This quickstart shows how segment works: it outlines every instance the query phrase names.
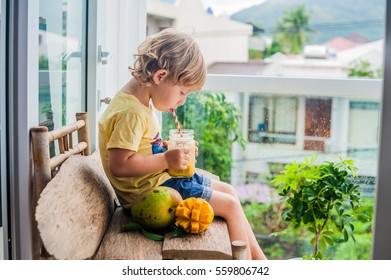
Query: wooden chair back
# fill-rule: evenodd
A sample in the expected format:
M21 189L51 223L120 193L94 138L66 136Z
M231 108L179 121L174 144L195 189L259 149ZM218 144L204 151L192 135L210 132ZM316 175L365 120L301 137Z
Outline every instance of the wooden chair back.
M40 239L36 221L34 217L38 199L42 191L45 187L58 171L61 166L70 156L79 154L84 155L90 155L90 137L88 119L88 113L76 113L76 121L64 127L59 128L49 132L47 126L38 126L30 128L30 133L32 149L33 165L33 175L32 206L33 211L32 245L33 259L40 259L45 252ZM50 144L57 142L58 148L54 155L50 156ZM73 133L77 132L77 143L73 143Z

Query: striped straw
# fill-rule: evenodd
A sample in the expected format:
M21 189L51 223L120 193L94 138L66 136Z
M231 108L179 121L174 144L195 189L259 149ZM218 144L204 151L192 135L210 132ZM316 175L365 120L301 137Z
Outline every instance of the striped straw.
M170 110L172 114L177 128L180 136L180 137L184 136L182 134L182 131L178 120L174 109L170 109Z

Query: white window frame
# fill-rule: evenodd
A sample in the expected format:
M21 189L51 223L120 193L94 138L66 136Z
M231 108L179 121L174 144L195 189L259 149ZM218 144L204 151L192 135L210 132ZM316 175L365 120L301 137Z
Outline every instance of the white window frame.
M8 65L7 72L7 89L8 97L6 106L7 110L7 123L8 129L6 136L8 155L6 163L7 167L9 197L8 214L10 218L8 231L10 240L11 254L12 259L31 259L31 246L32 242L31 227L33 219L30 195L30 154L29 129L33 126L38 125L38 71L33 71L38 68L38 44L39 4L38 0L15 0L8 2L9 19L7 47L8 51L7 58Z
M0 246L3 250L0 254L0 259L9 259L8 248L8 241L7 206L7 182L6 145L6 130L5 132L6 124L6 98L5 75L5 64L6 58L5 54L6 40L6 30L5 26L6 20L6 0L1 0L0 3L1 7L0 18L0 64L0 129L0 172L1 176L0 181L0 190L1 196L0 207L2 207L2 223L3 239L0 239L2 246Z
M378 160L379 164L377 180L377 190L375 204L374 225L373 227L372 258L376 260L380 259L387 260L391 260L391 244L390 240L391 232L391 225L389 217L389 213L391 213L391 178L390 174L391 158L391 127L389 123L391 120L391 5L389 1L386 2L386 11L385 42L384 46L385 54L383 66L383 88L381 122L381 129Z

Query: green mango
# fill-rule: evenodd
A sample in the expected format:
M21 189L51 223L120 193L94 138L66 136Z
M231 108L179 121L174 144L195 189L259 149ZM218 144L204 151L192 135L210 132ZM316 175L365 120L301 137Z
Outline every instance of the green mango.
M134 220L145 228L156 231L161 231L167 229L175 223L175 213L177 207L182 200L181 194L172 188L163 186L157 186L146 192L137 198L131 207L131 213Z

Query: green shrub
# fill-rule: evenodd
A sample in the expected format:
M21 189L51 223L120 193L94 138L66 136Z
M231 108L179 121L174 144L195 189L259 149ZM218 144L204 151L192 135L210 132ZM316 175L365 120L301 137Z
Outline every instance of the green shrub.
M289 223L288 229L292 231L299 231L306 229L312 237L310 243L313 247L313 254L309 256L304 256L305 258L316 259L328 259L324 254L328 246L333 246L337 242L346 242L350 239L355 240L354 233L356 221L355 213L359 208L361 200L361 194L358 190L359 186L355 184L353 179L356 175L357 168L352 160L344 160L342 159L338 162L324 162L316 164L317 158L313 156L310 160L306 158L300 164L295 161L291 164L286 165L281 174L271 181L272 185L277 187L279 194L286 203L286 207L282 213L283 220Z

